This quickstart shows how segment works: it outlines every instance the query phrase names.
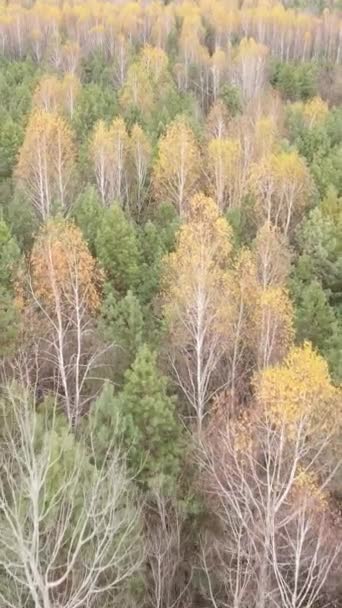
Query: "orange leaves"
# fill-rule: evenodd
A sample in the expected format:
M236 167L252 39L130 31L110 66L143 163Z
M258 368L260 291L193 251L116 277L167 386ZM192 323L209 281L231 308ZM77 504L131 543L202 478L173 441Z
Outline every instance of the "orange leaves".
M59 79L55 76L51 75L45 75L41 80L38 85L35 91L33 98L33 105L46 111L47 112L57 112L59 108L61 101L61 83Z
M77 305L91 313L95 313L100 304L99 291L102 281L102 276L96 266L96 262L91 255L79 229L72 223L59 220L50 220L41 230L34 245L31 257L31 274L32 288L35 298L48 310L54 310L57 305L67 309L73 308Z
M268 47L273 56L285 62L291 60L308 61L321 55L333 64L338 63L340 56L340 20L338 11L326 12L319 16L287 8L280 3L248 2L242 4L236 1L216 0L202 0L198 4L192 1L179 4L139 3L128 2L116 3L89 0L75 4L58 3L54 0L52 5L46 0L25 8L18 3L10 2L1 9L0 20L2 46L5 54L22 57L27 50L39 61L50 59L52 54L57 54L56 41L66 39L63 51L64 56L58 63L58 68L75 73L81 56L86 56L89 52L106 51L112 58L117 37L122 35L136 47L148 43L165 47L170 32L175 29L176 18L179 29L178 47L187 73L190 62L194 60L209 28L214 48L226 49L233 39L243 40L236 60L249 59L258 71L257 53L262 56L257 47Z
M281 361L291 347L294 335L293 326L293 311L288 292L285 288L289 265L289 256L286 244L277 230L266 224L258 233L252 250L242 250L235 264L236 306L240 313L237 317L239 321L240 347L241 351L249 352L249 364L250 368L262 369ZM246 363L242 373L249 372Z

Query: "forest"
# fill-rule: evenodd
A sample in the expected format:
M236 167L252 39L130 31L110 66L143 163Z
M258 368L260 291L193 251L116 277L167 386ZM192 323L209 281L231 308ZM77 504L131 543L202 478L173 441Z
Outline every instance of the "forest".
M0 608L342 608L342 0L154 0L9 0L0 2Z

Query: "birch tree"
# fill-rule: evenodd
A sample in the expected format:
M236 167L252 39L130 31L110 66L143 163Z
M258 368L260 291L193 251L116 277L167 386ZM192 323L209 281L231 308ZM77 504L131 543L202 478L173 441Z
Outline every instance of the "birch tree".
M97 607L99 599L119 605L126 582L133 574L137 573L142 562L140 515L120 454L109 446L105 463L101 465L97 463L95 454L90 453L84 443L78 442L60 418L55 405L50 403L48 408L39 409L24 390L11 387L3 393L1 408L2 426L0 440L2 472L0 479L0 558L1 572L0 595L2 605L7 608L32 605L38 608L54 608L59 605L66 608Z
M53 388L64 409L70 424L75 427L87 408L96 391L96 370L100 359L106 348L100 345L95 338L93 318L100 305L98 289L101 285L102 275L91 256L79 230L72 223L57 220L48 222L38 236L31 255L28 280L23 279L28 317L33 323L33 341L38 352L37 371L42 387Z
M153 177L153 181L155 196L162 200L166 200L172 202L176 208L180 216L184 216L186 203L194 192L200 173L200 157L199 150L192 132L183 118L177 118L174 122L170 124L165 134L160 140L158 148L158 157L154 168Z
M227 378L220 377L220 364L227 349L231 310L229 299L229 277L227 270L231 248L231 231L227 222L219 215L219 211L213 200L200 194L194 197L189 205L188 220L180 230L176 251L167 258L165 264L164 289L164 311L169 328L170 359L175 379L182 390L196 418L198 430L201 430L208 404L220 385L227 383Z
M16 176L20 187L24 188L40 218L44 220L48 219L52 214L56 205L66 213L71 203L71 186L75 165L75 151L72 132L65 120L56 114L37 109L31 114L25 135L24 141L19 153L18 163L16 169Z
M337 470L337 466L330 467L322 456L330 450L336 431L330 418L338 413L338 393L331 383L325 362L307 346L292 350L282 366L266 370L256 377L256 405L230 419L224 411L209 428L206 440L199 446L199 459L204 477L202 484L209 504L218 518L218 530L214 538L207 537L202 540L202 562L208 581L208 595L214 608L225 605L262 607L272 603L283 606L312 606L323 597L328 577L341 549L340 535L329 502L329 485ZM211 566L213 554L215 558L215 569Z

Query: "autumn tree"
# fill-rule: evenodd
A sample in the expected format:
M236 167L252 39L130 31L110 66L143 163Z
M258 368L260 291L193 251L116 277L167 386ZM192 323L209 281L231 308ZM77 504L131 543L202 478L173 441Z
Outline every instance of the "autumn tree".
M206 120L206 132L208 139L225 138L228 134L228 125L231 118L226 106L222 100L219 100L211 107Z
M133 197L133 203L132 207L140 213L144 202L144 195L146 190L148 171L152 154L151 145L146 135L139 125L135 124L132 130L129 144L130 166L130 170L133 171L133 182L131 186L131 197Z
M241 200L241 181L240 170L242 153L240 143L237 139L219 137L209 141L208 145L207 158L208 163L206 170L208 174L209 186L212 193L221 211L228 207L239 207Z
M75 74L69 73L64 75L64 77L61 83L61 88L63 105L66 112L67 112L71 119L73 118L76 102L80 92L81 86L80 80L78 78Z
M123 109L130 108L132 111L137 110L145 117L149 116L154 107L155 101L153 88L146 65L142 65L138 62L137 62L130 65L127 71L127 76L124 84L120 92L120 103Z
M160 139L158 149L158 157L155 164L153 176L153 181L155 196L162 200L170 201L174 204L180 216L184 216L186 203L194 192L200 173L200 157L199 150L192 132L186 123L185 118L177 118L174 122L170 124L164 136Z
M244 100L248 101L260 93L266 81L266 75L268 48L264 45L257 42L252 38L243 38L238 46L233 65L233 77L234 81L240 89Z
M256 377L255 384L257 404L229 419L229 411L217 410L204 442L200 445L198 455L204 477L204 490L209 506L217 516L217 529L208 530L202 541L202 564L208 580L208 597L215 608L223 602L241 606L266 606L272 600L288 606L314 605L319 598L324 596L327 581L340 550L339 537L334 539L336 521L330 507L328 486L337 468L328 464L320 456L332 447L334 430L331 417L338 407L338 393L331 383L325 362L313 352L309 345L290 351L283 365L267 369Z
M44 220L48 219L52 214L55 206L60 207L66 213L71 203L71 192L72 178L75 166L75 152L72 131L63 118L55 114L38 109L31 114L25 135L24 141L19 153L19 157L16 172L16 176L20 187L25 189L38 215Z
M252 190L256 196L257 212L262 218L280 228L286 237L295 224L301 219L304 210L309 204L312 191L312 182L309 171L303 159L295 152L282 152L278 154L269 154L253 165L251 169L250 182Z
M101 197L102 204L105 206L110 202L111 194L111 168L112 144L109 131L104 121L100 120L95 126L92 135L90 145L90 151L98 190Z
M290 271L291 256L286 238L282 234L280 229L266 222L258 231L253 246L258 279L258 282L264 290L270 286L280 286L285 284Z
M51 76L47 75L42 78L37 87L33 97L33 102L34 106L43 110L47 112L56 112L60 109L61 103L61 81L55 76Z
M92 159L97 185L103 205L108 206L111 202L116 201L122 204L126 200L127 194L127 183L126 174L129 145L129 139L123 119L117 117L108 128L102 120L98 121L94 128L90 144L90 152Z
M255 276L254 293L250 301L252 307L250 313L250 325L251 347L256 359L256 365L259 370L281 361L291 347L294 335L293 322L293 307L286 287L290 266L290 255L286 240L279 229L267 223L258 231L253 250Z
M128 135L125 124L122 118L118 118L113 120L109 130L109 136L111 140L112 150L112 158L111 162L112 166L111 170L112 172L112 199L122 203L123 204L127 196L127 177L126 173L127 165L127 160L129 148L129 142Z
M62 403L70 425L77 425L81 416L86 410L97 388L95 371L106 348L101 346L95 338L93 318L99 308L100 302L98 290L102 281L102 276L88 250L80 231L74 224L59 219L49 221L41 230L35 242L30 260L29 285L24 287L27 291L27 313L33 324L33 342L36 346L38 357L37 362L38 368L37 372L42 388L49 389L51 385Z
M225 385L228 379L222 375L220 367L227 345L227 335L229 331L229 319L231 312L229 304L229 277L227 270L231 248L231 231L229 225L219 214L218 208L212 199L199 194L192 199L189 205L186 223L181 227L175 252L169 255L165 263L164 290L164 311L169 330L170 360L175 379L196 416L198 430L202 427L208 404L220 385Z

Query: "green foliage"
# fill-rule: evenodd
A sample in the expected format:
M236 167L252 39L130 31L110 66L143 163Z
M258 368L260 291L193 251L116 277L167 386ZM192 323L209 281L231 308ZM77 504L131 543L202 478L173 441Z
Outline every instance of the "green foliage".
M19 148L23 140L23 130L22 126L8 115L4 115L0 125L0 177L7 177L11 175L15 163Z
M298 241L300 252L293 275L291 287L296 307L296 322L297 336L299 340L309 339L321 352L327 359L330 364L331 370L335 378L341 380L342 366L342 216L342 201L338 198L335 189L330 189L327 196L318 207L312 210L298 232Z
M275 60L272 65L270 81L273 86L280 91L281 95L285 98L293 101L298 100L305 100L315 95L317 91L317 85L316 81L317 75L317 70L315 65L311 63L297 63L293 62L283 63Z
M150 484L157 479L166 490L171 488L176 479L179 469L179 460L181 452L181 442L179 425L176 419L174 398L168 396L166 378L160 375L156 363L156 356L145 344L139 351L132 367L125 373L125 384L116 401L122 430L122 437L128 453L128 459L131 467L141 481Z
M138 298L129 290L124 298L118 299L110 285L106 285L105 294L101 312L100 330L106 341L113 344L115 354L115 381L122 381L123 374L128 367L133 363L139 349L143 344L145 333L145 326L143 312Z
M235 116L242 111L242 104L240 92L239 88L233 85L229 84L223 84L220 94L220 98L224 103L228 111L231 116Z
M326 195L329 186L333 186L340 196L342 193L342 113L338 110L334 110L328 113L327 117L324 122L316 125L309 126L305 124L302 113L296 109L291 108L288 114L287 121L288 133L290 141L295 145L299 153L307 159L321 198Z
M146 126L151 136L156 139L165 133L167 126L179 115L185 116L190 127L197 134L200 128L198 118L200 112L195 97L191 94L178 92L175 87L170 85L162 89L157 101L155 110L152 115Z
M134 227L127 219L122 209L118 204L114 204L111 208L104 210L99 223L94 243L95 247L96 255L114 289L120 294L124 295L128 289L133 289L137 280L139 269L139 258L137 241Z
M95 83L103 88L108 87L108 84L112 82L113 78L114 66L109 64L104 54L98 51L96 51L84 59L81 66L83 77L85 84Z
M314 177L321 196L324 196L330 186L334 187L339 195L342 196L342 146L334 148L327 156L322 158L318 157L315 158L312 164L311 170Z
M331 188L326 198L320 206L313 209L299 231L298 238L301 253L297 265L297 272L299 277L304 280L317 279L328 293L330 301L333 305L342 305L342 200L337 197L336 191Z
M1 286L0 287L0 348L1 356L13 355L18 344L18 339L20 327L20 317L19 312L15 304L13 296L8 290Z
M104 87L94 83L84 85L81 90L76 105L75 111L73 117L72 124L80 140L86 139L97 120L102 119L106 121L111 121L117 112L117 105L115 91L110 86Z
M101 217L103 213L103 207L101 206L99 198L94 187L89 185L78 197L72 210L72 216L82 232L92 254L95 255L95 241L101 220Z
M8 290L11 286L14 279L14 273L20 257L20 250L7 225L3 219L0 219L0 285Z
M137 289L138 296L144 304L150 302L158 292L160 283L161 266L161 262L165 254L169 252L173 249L175 242L175 237L179 224L179 219L176 214L174 207L168 204L162 204L158 209L152 219L147 221L139 232L139 246L141 261L141 267Z
M40 69L34 63L29 60L17 61L12 62L5 59L0 59L0 105L2 112L6 111L9 115L16 123L21 125L26 122L26 118L31 108L31 99L33 91L39 79L40 73Z
M297 338L300 343L306 340L310 340L326 359L330 365L333 376L338 381L342 381L342 326L341 322L342 318L338 319L333 307L329 303L328 298L318 281L314 280L307 284L300 282L292 282L292 293L296 306L295 322Z
M33 239L38 227L38 220L37 216L34 212L33 206L25 195L23 191L15 190L13 197L6 200L4 206L4 214L14 236L22 251L28 251L32 245ZM11 194L10 184L6 183L6 191ZM3 195L5 197L5 191Z
M122 442L119 412L113 386L110 382L105 382L102 389L101 393L93 405L89 416L89 420L84 420L84 427L82 430L85 435L89 432L95 450L95 454L99 463L104 461L108 454L108 450L111 445L119 446Z

